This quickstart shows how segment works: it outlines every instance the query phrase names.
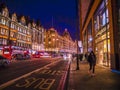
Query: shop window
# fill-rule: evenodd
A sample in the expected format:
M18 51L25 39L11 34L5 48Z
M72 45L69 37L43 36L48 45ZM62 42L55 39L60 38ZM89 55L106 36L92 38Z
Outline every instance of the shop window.
M109 21L108 20L108 9L107 9L101 13L99 17L99 21L100 27L101 28L106 25Z

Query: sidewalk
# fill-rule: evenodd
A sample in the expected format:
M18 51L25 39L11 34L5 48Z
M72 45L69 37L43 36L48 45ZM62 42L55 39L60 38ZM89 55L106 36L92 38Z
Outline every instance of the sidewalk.
M85 62L80 62L79 64L80 70L76 70L76 60L72 61L71 62L70 71L69 78L68 89L66 90L120 90L120 74L115 73L111 72L109 68L105 68L97 65L96 68L95 75L96 73L95 77L91 77L90 74L88 74L89 65Z

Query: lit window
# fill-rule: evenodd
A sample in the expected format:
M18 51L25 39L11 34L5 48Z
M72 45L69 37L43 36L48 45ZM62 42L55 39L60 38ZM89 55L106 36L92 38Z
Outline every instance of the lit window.
M8 33L8 30L5 30L5 34L7 37Z
M2 14L5 16L5 12L4 10Z
M16 29L16 25L14 23L14 29Z
M19 31L22 32L22 31L21 27Z
M106 23L106 19L108 18L105 17L105 13L104 11L102 18L102 25L104 26Z
M10 35L12 37L14 37L14 32L11 32Z
M26 29L24 33L26 34L27 30L26 32Z
M3 22L1 23L5 25L5 21L6 23L5 19L0 20Z
M27 32L28 36L30 33L29 29Z
M1 34L5 35L3 34L5 34L5 29L3 28L1 28Z

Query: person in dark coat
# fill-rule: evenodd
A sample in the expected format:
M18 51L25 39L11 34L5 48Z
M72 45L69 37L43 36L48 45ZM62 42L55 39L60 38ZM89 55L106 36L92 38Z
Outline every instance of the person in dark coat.
M89 74L90 72L92 76L95 76L95 71L96 61L96 57L93 51L92 50L88 56L88 60L90 68L89 66Z
M88 52L86 52L85 55L84 55L86 60L88 61Z
M83 54L79 54L79 58L81 62L83 58Z

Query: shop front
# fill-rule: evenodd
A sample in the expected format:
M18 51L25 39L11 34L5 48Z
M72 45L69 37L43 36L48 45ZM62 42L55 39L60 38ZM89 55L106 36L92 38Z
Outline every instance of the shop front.
M88 24L83 34L83 41L84 53L88 52L92 50L95 52L97 60L97 64L100 64L101 65L110 67L111 66L110 63L110 31L109 18L107 4L108 4L106 0L106 2L104 1L102 1L100 5L97 8Z
M95 51L97 58L97 62L98 64L110 67L110 31L109 26L110 28L109 21L108 6L108 2L103 0L100 5L97 9L95 13L93 18L94 20L94 30L95 46Z
M98 39L96 39L96 45L95 51L97 59L97 63L105 66L110 66L110 40L108 39L107 41L105 37L104 39L103 36L100 36L99 39L102 39L98 41L100 42L97 42Z

